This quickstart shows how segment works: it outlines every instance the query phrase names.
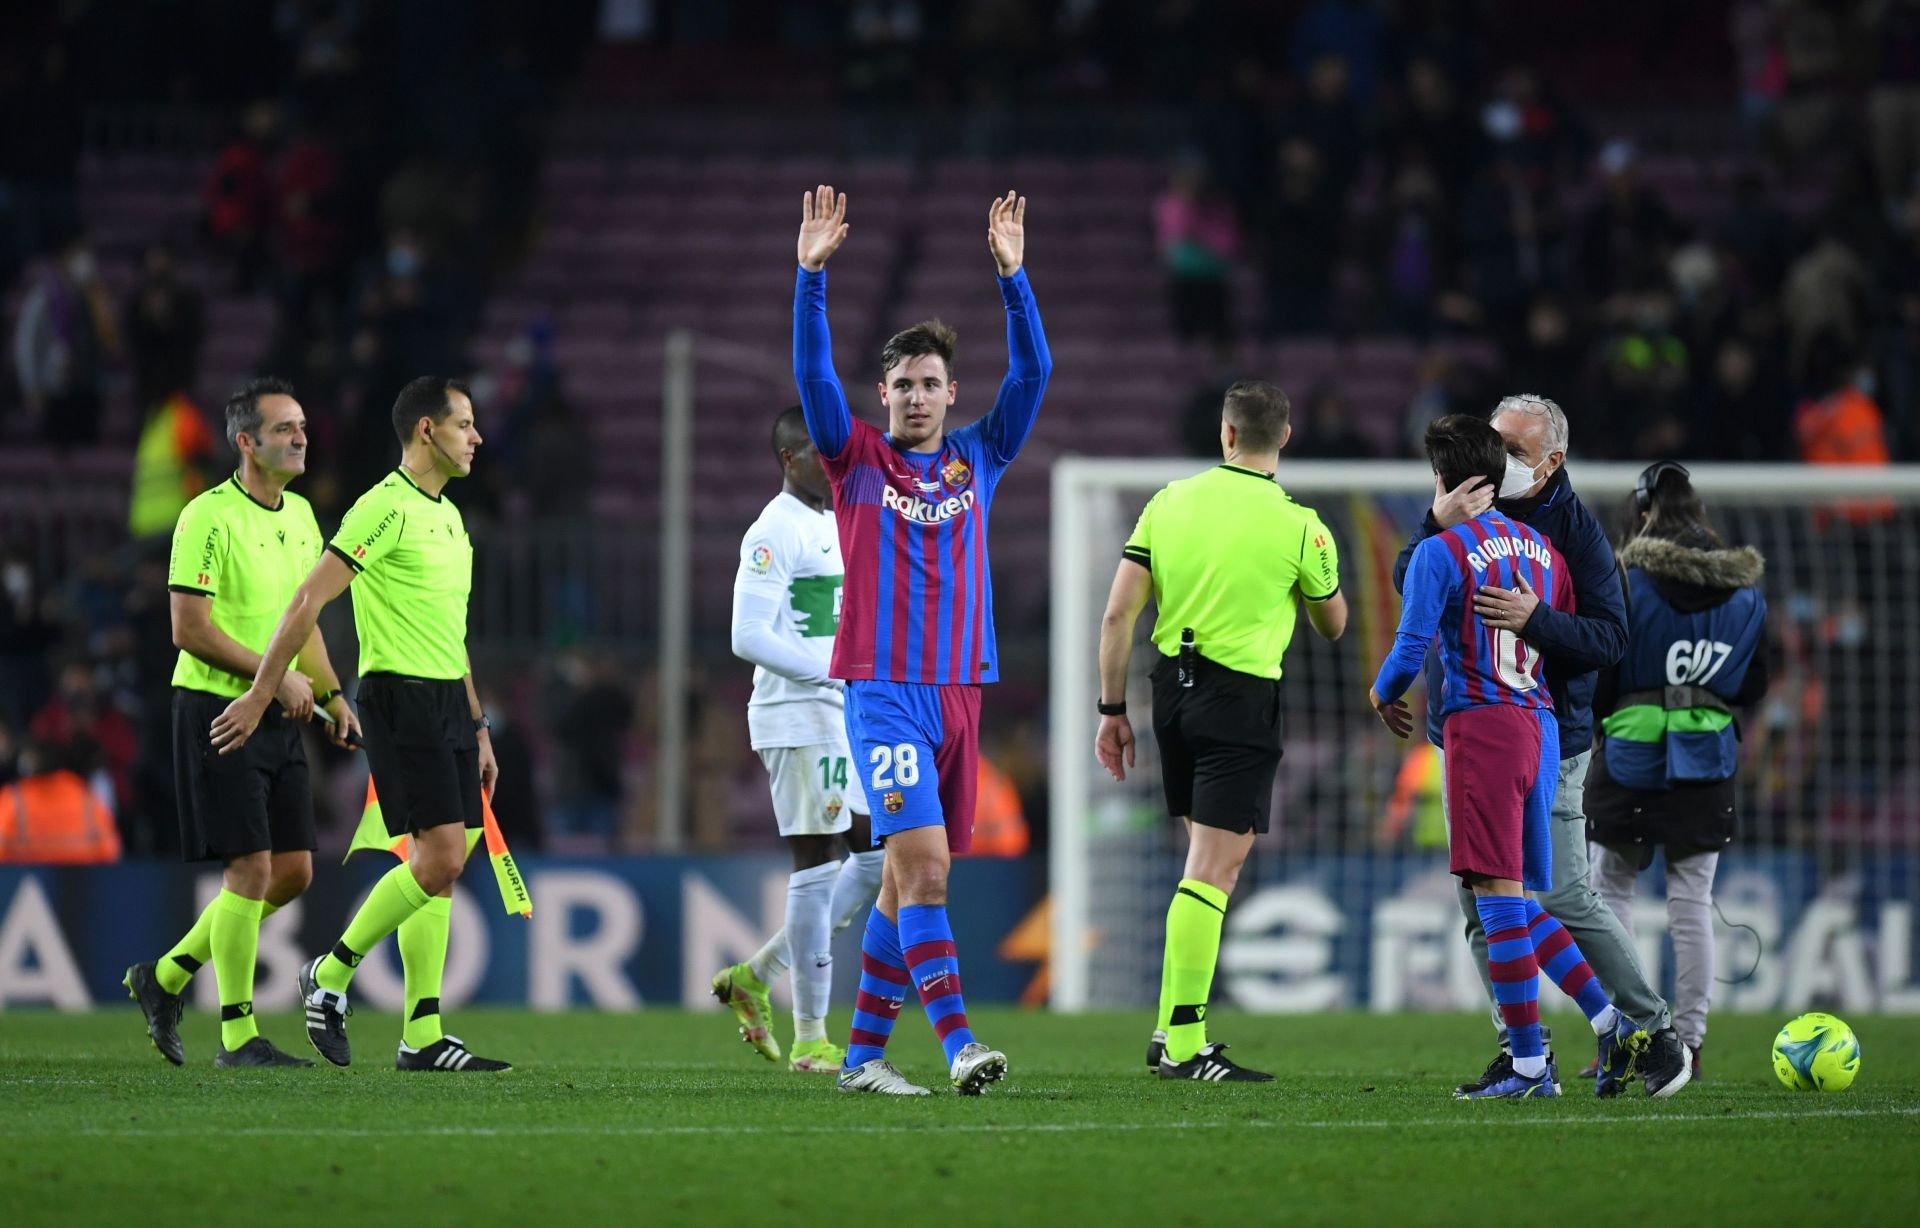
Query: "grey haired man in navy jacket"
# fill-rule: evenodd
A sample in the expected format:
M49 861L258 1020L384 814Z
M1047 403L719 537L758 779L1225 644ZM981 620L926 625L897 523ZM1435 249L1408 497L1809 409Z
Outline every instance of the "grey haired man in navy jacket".
M1476 611L1489 628L1513 632L1542 654L1560 733L1561 761L1552 825L1553 888L1539 903L1570 932L1617 1007L1651 1034L1632 1071L1656 1094L1686 1068L1685 1052L1672 1028L1668 1005L1648 980L1631 938L1590 886L1583 791L1593 744L1592 706L1598 671L1616 663L1626 650L1629 624L1615 556L1600 523L1575 493L1564 468L1569 432L1565 411L1549 398L1525 393L1502 399L1490 418L1508 447L1507 475L1497 493L1498 511L1545 534L1571 570L1575 594L1575 612L1554 611L1533 592L1483 586L1475 596ZM1484 483L1447 490L1436 481L1435 501L1396 562L1394 580L1399 588L1416 544L1485 511L1497 497ZM1467 936L1491 1003L1493 995L1486 964L1486 941L1471 892L1458 890ZM1439 747L1437 653L1427 662L1428 738ZM1461 1085L1460 1092L1506 1077L1512 1064L1502 1031L1502 1050L1477 1083ZM1618 1095L1625 1080L1619 1071L1598 1070L1595 1089L1600 1096Z

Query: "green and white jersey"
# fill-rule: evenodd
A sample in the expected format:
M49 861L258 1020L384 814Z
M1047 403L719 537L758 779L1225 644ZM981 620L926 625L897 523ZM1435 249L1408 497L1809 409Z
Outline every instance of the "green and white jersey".
M751 747L756 750L833 744L844 739L843 693L829 681L827 673L840 614L844 568L833 510L815 511L794 495L784 492L767 504L742 541L734 589L732 641L735 654L755 664L754 684L748 712Z
M211 623L246 648L263 655L294 594L318 561L324 541L309 503L299 495L284 490L278 508L257 503L235 476L189 501L174 526L168 575L168 590L209 598ZM182 650L172 676L172 686L229 697L239 697L249 689L253 679L226 672Z
M360 645L359 674L385 672L438 680L461 679L468 671L465 644L472 571L472 546L457 506L443 496L428 495L397 469L352 505L328 547L358 573L351 589L356 630Z

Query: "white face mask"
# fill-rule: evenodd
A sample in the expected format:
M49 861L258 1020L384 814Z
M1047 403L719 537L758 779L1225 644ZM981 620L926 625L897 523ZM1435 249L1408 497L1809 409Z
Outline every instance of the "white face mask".
M1538 480L1534 470L1517 458L1509 454L1506 458L1506 472L1498 490L1498 498L1511 499L1525 496Z

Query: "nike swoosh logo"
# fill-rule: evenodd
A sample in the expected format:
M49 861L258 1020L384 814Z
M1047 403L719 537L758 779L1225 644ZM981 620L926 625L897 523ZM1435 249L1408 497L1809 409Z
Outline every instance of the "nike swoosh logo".
M829 546L820 548L822 553L831 553L833 547Z

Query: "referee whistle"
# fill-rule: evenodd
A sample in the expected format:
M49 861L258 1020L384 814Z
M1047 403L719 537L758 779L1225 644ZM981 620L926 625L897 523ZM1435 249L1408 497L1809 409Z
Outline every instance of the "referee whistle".
M344 739L348 745L357 748L362 748L363 744L357 731L349 729L346 734ZM323 708L314 707L314 715L325 721L329 726L336 723L332 715Z
M1177 665L1177 674L1179 685L1184 688L1194 687L1197 671L1198 655L1192 628L1184 628L1181 635Z

